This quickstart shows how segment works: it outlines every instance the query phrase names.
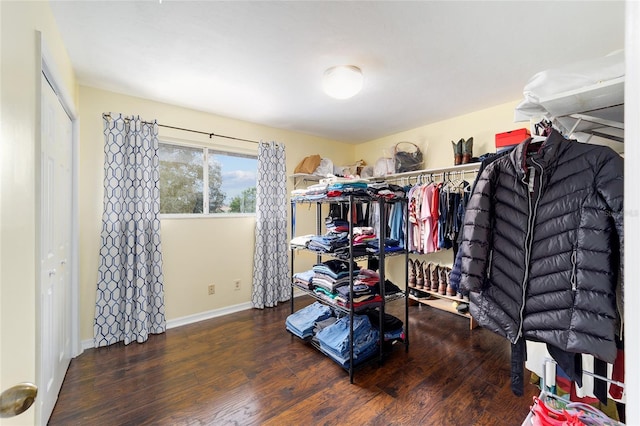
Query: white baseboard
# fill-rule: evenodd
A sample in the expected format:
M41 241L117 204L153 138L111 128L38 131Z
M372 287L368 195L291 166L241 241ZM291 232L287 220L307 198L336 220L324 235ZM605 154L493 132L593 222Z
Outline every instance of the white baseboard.
M190 324L209 319L226 315L244 310L251 309L251 303L249 302L239 304L225 307L183 317L174 319L167 321L167 329L171 329L177 327ZM93 339L88 339L81 342L82 347L82 351L89 349L94 348L94 343Z
M171 329L177 327L190 324L209 319L222 316L252 308L251 302L245 302L243 303L229 306L204 312L174 319L167 321L167 329ZM82 347L82 351L89 349L94 348L94 343L93 339L88 339L81 342ZM294 297L299 297L305 295L303 292L294 291Z
M209 319L226 315L244 310L251 309L251 302L245 302L243 303L229 306L200 313L191 315L167 321L167 329L169 329L190 324Z
M94 348L94 340L92 339L89 339L81 341L81 352L77 355L75 356L79 356L85 350L89 349Z

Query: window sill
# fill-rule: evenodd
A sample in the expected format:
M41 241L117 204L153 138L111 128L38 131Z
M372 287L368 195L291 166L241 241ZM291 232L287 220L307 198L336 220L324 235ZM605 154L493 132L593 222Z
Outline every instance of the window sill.
M219 213L217 214L213 213L211 214L160 214L159 216L160 220L172 220L176 219L180 220L187 219L216 219L239 218L247 218L256 217L255 213Z

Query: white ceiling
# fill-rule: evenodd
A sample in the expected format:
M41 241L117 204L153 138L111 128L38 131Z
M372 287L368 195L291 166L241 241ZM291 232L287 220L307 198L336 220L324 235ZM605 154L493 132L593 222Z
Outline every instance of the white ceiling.
M605 55L624 46L624 1L274 1L51 1L51 6L80 84L209 112L215 114L352 143L363 142L520 98L525 82L538 71ZM363 91L352 99L339 101L323 94L320 81L325 69L336 64L355 64L363 70L365 81Z

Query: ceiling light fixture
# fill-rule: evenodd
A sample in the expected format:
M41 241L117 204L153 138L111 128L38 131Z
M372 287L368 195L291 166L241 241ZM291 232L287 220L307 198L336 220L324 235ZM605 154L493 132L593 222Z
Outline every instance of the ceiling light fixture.
M333 66L325 71L323 79L323 88L326 94L337 99L347 99L352 97L362 90L363 82L363 77L361 69L352 65Z

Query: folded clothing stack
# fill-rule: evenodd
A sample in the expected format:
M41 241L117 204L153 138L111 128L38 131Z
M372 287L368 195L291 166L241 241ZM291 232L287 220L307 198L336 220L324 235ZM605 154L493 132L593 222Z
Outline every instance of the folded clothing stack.
M333 313L330 307L319 302L315 302L312 304L307 306L288 316L285 323L287 330L300 338L305 339L313 336L313 330L316 322L324 320L332 316Z
M324 328L316 334L316 338L319 343L322 350L335 361L344 367L348 367L350 363L350 340L349 336L350 330L349 316L344 316L332 324ZM366 315L353 315L353 363L355 365L367 359L376 352L378 348L379 332L373 328L369 319Z

